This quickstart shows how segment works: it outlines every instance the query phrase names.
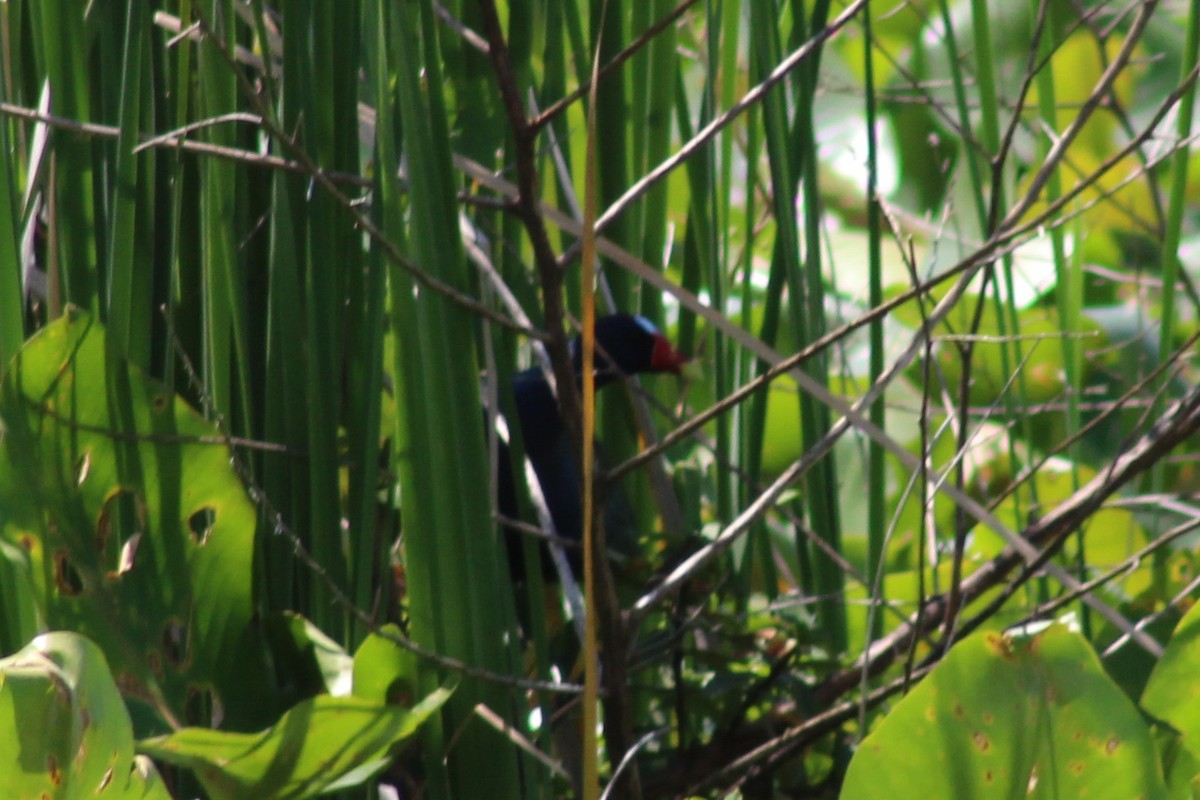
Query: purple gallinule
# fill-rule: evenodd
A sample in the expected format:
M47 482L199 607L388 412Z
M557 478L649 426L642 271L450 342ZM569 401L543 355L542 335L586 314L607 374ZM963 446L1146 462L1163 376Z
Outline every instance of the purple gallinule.
M534 471L557 536L578 543L583 531L581 482L575 450L571 443L556 400L542 370L536 367L513 376L512 387L525 451ZM644 373L678 372L684 361L663 335L644 317L620 313L596 319L595 385L598 390L623 376ZM509 451L502 440L499 454L498 477L498 505L501 514L510 519L518 518L519 513ZM507 547L511 573L515 581L523 580L525 574L523 553L519 533L506 531ZM571 355L577 378L581 367L581 340L577 337L570 342ZM574 572L578 576L580 556L577 548L568 554ZM548 577L553 574L543 548L543 571Z

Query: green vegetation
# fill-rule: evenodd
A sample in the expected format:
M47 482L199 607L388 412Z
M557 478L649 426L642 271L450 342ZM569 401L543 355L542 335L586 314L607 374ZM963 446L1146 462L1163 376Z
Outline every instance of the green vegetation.
M344 2L10 0L0 5L0 797L377 797L380 775L426 798L747 797L1198 796L1200 711L1196 706L1197 477L1200 164L1191 145L1200 43L1200 4L817 0ZM512 411L510 377L545 355L569 429L581 419L566 341L589 314L583 228L596 229L596 310L642 313L693 359L680 377L646 376L598 400L597 519L608 539L632 542L634 557L598 559L592 581L601 697L587 697L573 592L539 569L539 543L527 537L522 582L510 578L481 406ZM598 764L582 757L582 706L599 709ZM523 520L536 521L537 492L517 480ZM595 114L596 181L586 180L589 111Z

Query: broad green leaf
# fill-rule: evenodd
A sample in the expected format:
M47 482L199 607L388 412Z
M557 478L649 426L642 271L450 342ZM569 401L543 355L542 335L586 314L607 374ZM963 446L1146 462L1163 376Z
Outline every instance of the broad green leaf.
M1200 683L1196 680L1200 672L1200 605L1194 605L1178 624L1162 657L1155 666L1141 699L1141 704L1147 712L1170 724L1181 734L1183 746L1189 750L1193 757L1200 757Z
M68 632L45 633L13 656L0 660L0 796L7 798L105 798L164 798L171 798L150 759L135 755L130 719L103 653L87 638Z
M1200 797L1200 759L1182 744L1178 736L1168 731L1157 730L1155 740L1160 752L1160 760L1163 765L1164 774L1172 797L1196 799Z
M937 668L900 702L863 742L849 768L841 797L847 800L926 798L1039 798L1088 797L1165 798L1167 794L1150 732L1133 704L1107 676L1093 650L1082 637L1056 625L1035 636L1018 640L996 633L975 634L955 646Z
M230 452L216 430L179 399L110 352L103 327L86 314L72 310L31 339L9 366L0 389L0 509L0 538L29 553L39 612L46 626L83 632L103 650L122 686L144 697L160 692L177 717L183 718L189 694L211 692L214 708L235 708L244 716L262 702L249 630L255 513L230 462Z
M313 796L336 787L346 787L365 780L386 766L395 748L413 735L421 724L440 708L451 692L440 688L411 708L355 697L334 698L326 695L305 701L292 708L270 729L254 734L231 733L199 728L187 728L171 735L139 742L139 750L165 762L192 769L210 795L228 800L280 797L298 798Z

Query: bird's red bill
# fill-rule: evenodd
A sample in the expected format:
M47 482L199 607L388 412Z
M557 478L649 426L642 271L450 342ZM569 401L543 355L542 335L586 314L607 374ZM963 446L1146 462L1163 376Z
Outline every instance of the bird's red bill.
M676 351L665 337L660 334L655 336L653 349L651 357L651 369L655 371L678 373L686 360L683 356Z

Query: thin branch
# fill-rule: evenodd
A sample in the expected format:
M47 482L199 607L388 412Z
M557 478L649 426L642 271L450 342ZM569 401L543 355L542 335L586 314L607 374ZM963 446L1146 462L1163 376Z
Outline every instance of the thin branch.
M1111 467L1078 490L1022 532L1022 538L1028 545L1039 549L1038 560L1029 566L1049 568L1055 566L1044 561L1064 539L1098 509L1112 494L1148 469L1174 447L1200 430L1200 387L1196 387L1170 409L1132 448L1116 458ZM826 680L819 689L818 696L826 699L838 696L857 685L864 669L875 675L903 652L914 635L923 635L944 611L945 597L933 600L924 622L912 620L878 641L855 665L839 671ZM1009 548L963 580L961 587L963 601L968 602L996 584L1026 559L1013 548ZM1136 635L1145 631L1127 632Z
M635 183L610 205L608 209L596 220L596 232L602 232L621 213L653 186L702 149L722 130L748 109L763 99L768 91L783 80L830 38L853 19L865 5L868 0L855 0L840 15L789 55L761 82L750 90L732 106L698 132L669 158L660 163ZM570 262L578 253L578 244L564 253L563 262Z
M485 318L508 329L526 335L540 338L541 334L520 324L497 312L485 304L461 292L449 284L431 275L399 250L396 246L370 218L359 210L351 199L345 195L328 174L289 134L279 127L265 101L249 82L219 37L213 35L206 22L200 18L198 30L223 58L234 73L246 97L261 118L261 127L283 146L302 167L305 174L319 185L351 218L355 226L366 234L392 262L406 271L420 285Z
M493 66L502 99L513 132L517 173L517 194L514 200L514 208L531 242L542 287L544 326L552 335L547 344L558 401L572 441L577 444L580 440L581 405L571 365L564 331L565 309L562 293L563 271L559 268L540 209L535 145L537 132L528 122L495 5L491 0L478 0L489 50L488 54Z
M1109 94L1117 77L1122 71L1140 42L1141 36L1148 23L1159 0L1145 0L1126 35L1121 49L1109 65L1067 129L1046 155L1041 167L1031 180L1024 197L1011 208L998 227L1002 230L1014 226L1029 210L1040 195L1041 191L1063 159L1068 149L1078 136L1091 116Z
M176 149L190 153L216 157L224 160L256 167L280 170L308 175L306 168L296 161L269 154L265 154L167 135L157 135L151 136L143 134L140 138L142 142L135 153L147 148L160 149ZM120 134L119 127L88 123L41 112L37 110L0 101L0 114L50 126L84 136L116 139ZM372 181L357 174L327 170L326 176L335 183L366 188L373 186ZM257 115L233 114L215 121L262 121ZM214 120L196 122L190 128L200 128L213 124Z

